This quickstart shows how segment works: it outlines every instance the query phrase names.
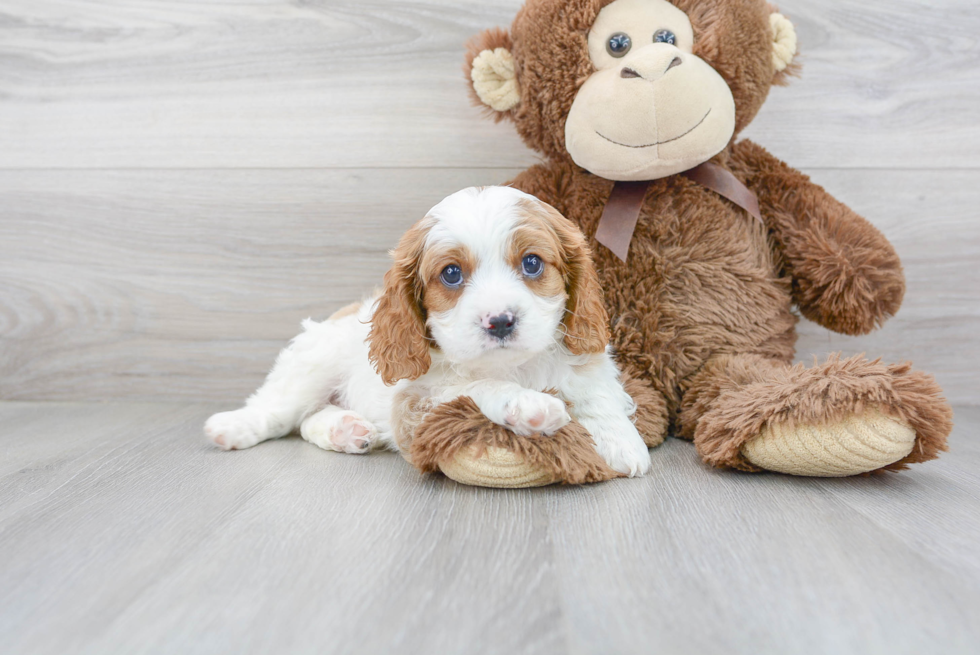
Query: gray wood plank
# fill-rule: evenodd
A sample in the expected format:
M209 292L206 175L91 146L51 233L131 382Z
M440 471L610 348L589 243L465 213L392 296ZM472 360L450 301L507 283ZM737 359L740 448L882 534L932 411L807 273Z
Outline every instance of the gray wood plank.
M524 167L534 160L507 124L493 125L469 105L460 70L464 42L483 28L510 24L521 0L417 0L319 0L297 4L271 0L237 3L210 0L180 4L135 0L123 6L91 0L4 0L0 5L0 168L262 167ZM845 0L786 0L780 8L798 24L805 71L789 89L776 89L749 134L798 167L976 168L980 137L975 108L980 102L980 47L975 39L980 23L973 0L876 0L854 4Z
M859 478L836 481L810 481L816 493L833 495L881 528L886 530L951 573L958 575L965 571L980 575L980 559L976 546L980 544L976 507L980 499L980 487L977 483L976 471L980 469L980 442L977 438L977 427L980 423L980 407L957 407L954 420L957 427L950 442L950 455L943 457L932 466L917 469L914 475L890 476L882 480Z
M200 425L213 408L172 406L102 406L98 416L78 406L0 405L0 416L20 418L18 427L1 435L3 444L72 431L80 438L113 443L105 453L61 453L39 448L16 458L18 465L34 470L30 502L0 517L0 635L6 652L381 652L394 647L404 652L464 652L470 644L490 643L496 653L558 652L558 609L543 507L526 494L494 496L489 490L463 490L443 479L424 480L395 454L381 454L367 458L334 457L297 439L284 439L230 458L204 442ZM3 501L25 495L21 486L2 491Z
M813 480L706 470L689 444L672 439L652 453L656 467L649 477L594 486L506 492L462 487L438 477L422 477L395 455L352 456L324 452L293 437L230 454L205 445L199 426L215 405L0 403L0 640L6 653L223 652L740 653L744 652L851 653L975 652L980 633L974 618L980 609L980 499L977 494L979 449L971 442L980 428L980 409L959 409L952 451L939 460L896 475L848 480Z
M965 510L972 520L946 531L921 513L913 525L880 526L821 488L840 481L815 482L786 476L742 474L703 469L690 444L670 439L663 450L653 450L655 470L634 489L626 486L575 490L590 499L586 512L564 498L555 500L556 569L577 572L562 589L569 618L583 642L583 652L755 653L844 653L933 652L939 640L952 652L973 653L978 642L972 626L980 605L976 580L977 508L974 499ZM903 530L935 530L937 538L957 542L956 555L971 565L948 572L935 562L932 553L908 545ZM910 503L921 469L901 475L897 482L875 478L865 481L869 494L878 492L882 505ZM941 484L928 496L938 504L947 499L947 485ZM960 439L972 437L976 427L956 431Z
M0 398L28 400L209 399L238 402L259 384L276 354L307 316L320 317L376 288L387 265L387 252L406 228L445 195L468 185L503 182L518 169L460 170L393 169L332 171L0 171ZM801 322L800 358L828 352L866 353L893 361L910 360L936 375L954 402L975 403L980 382L980 270L980 226L974 217L980 202L980 172L837 171L818 170L814 178L872 220L889 236L902 256L910 285L904 307L882 330L860 339L841 337L812 324Z

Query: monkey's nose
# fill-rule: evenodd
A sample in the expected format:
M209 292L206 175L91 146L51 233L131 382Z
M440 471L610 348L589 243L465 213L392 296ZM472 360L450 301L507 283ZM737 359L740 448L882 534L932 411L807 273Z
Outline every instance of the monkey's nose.
M516 318L512 312L506 312L502 314L490 317L484 317L482 324L487 333L498 339L504 339L512 333L516 325Z
M662 51L657 52L645 53L632 62L630 66L625 66L621 69L620 76L625 79L638 78L653 82L667 74L670 70L683 64L683 57Z
M673 68L679 66L683 63L682 59L679 57L674 57L664 72L664 74Z

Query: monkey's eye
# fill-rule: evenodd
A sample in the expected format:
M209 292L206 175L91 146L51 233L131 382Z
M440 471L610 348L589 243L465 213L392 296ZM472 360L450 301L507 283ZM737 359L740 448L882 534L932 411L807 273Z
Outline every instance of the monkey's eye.
M674 33L666 29L661 29L654 34L653 41L655 43L666 43L672 45L676 45L676 37Z
M457 288L462 284L463 278L460 266L453 264L445 267L441 273L440 278L444 285L450 288Z
M607 43L607 51L612 57L619 58L625 56L631 47L631 39L627 34L619 32L610 37Z
M544 266L543 262L537 255L529 254L524 257L522 261L522 268L524 275L530 278L536 278L542 274Z

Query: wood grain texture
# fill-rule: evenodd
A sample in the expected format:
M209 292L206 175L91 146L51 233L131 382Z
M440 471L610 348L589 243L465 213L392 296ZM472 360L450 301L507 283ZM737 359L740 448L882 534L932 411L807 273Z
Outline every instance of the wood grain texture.
M510 24L521 0L415 0L334 0L166 3L134 0L124 6L93 0L2 0L0 12L0 168L479 167L524 167L534 160L507 124L494 125L469 106L461 69L465 41L484 28ZM980 104L979 19L974 0L878 0L856 3L845 0L786 0L779 8L796 22L805 74L788 89L776 89L748 134L796 166L863 168L977 168L980 132L975 109Z
M675 439L652 451L655 468L648 477L588 487L508 491L465 488L440 477L422 477L395 455L381 453L363 457L324 452L294 437L233 453L218 452L201 437L201 423L216 406L197 404L108 404L0 403L0 639L5 654L126 653L574 653L969 653L980 643L980 495L979 410L959 409L950 454L895 475L841 480L818 480L706 470L689 444Z
M467 185L503 182L518 169L452 170L391 169L382 171L0 171L0 289L0 398L26 400L209 399L238 402L259 384L277 354L307 316L319 318L375 289L388 265L387 253L404 230L443 196ZM980 269L980 224L974 219L980 202L980 172L836 171L817 171L814 179L873 220L895 244L904 261L909 287L904 307L882 330L858 339L837 336L813 324L801 322L800 359L837 350L913 362L936 375L954 402L975 403L980 382Z

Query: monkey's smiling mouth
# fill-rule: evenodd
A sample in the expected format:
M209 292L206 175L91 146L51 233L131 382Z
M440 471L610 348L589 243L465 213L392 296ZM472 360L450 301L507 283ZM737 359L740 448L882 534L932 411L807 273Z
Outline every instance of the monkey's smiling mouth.
M711 108L708 111L700 121L681 135L666 140L644 145L631 145L622 143L615 141L596 131L594 132L604 139L614 144L624 147L638 149L646 148L666 144L680 139L688 135L700 126L706 119L711 112Z

